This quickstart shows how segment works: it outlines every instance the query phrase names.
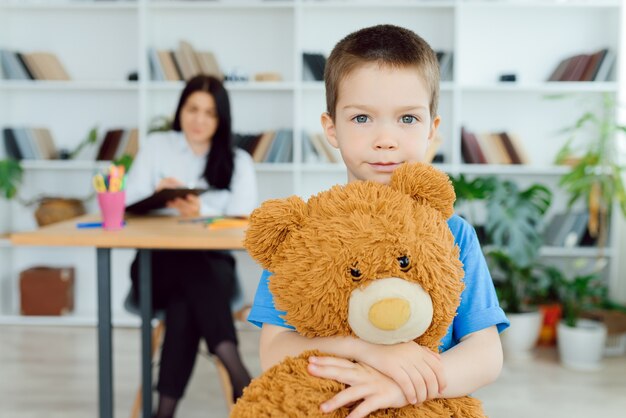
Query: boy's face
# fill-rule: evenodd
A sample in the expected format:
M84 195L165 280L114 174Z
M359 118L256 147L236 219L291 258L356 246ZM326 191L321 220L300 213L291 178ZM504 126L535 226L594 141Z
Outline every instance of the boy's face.
M380 67L376 62L362 66L356 69L340 82L334 122L326 112L322 116L322 124L329 143L339 149L348 171L348 181L367 180L388 184L393 170L404 162L422 162L429 142L435 136L439 121L439 116L432 120L429 111L430 95L417 70L411 67L403 68Z

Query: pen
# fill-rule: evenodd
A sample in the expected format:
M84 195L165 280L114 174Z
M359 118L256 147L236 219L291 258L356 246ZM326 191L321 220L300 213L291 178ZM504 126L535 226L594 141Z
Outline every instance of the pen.
M80 222L75 225L79 229L96 228L100 228L104 225L103 224L102 222ZM126 225L126 223L124 220L123 225Z

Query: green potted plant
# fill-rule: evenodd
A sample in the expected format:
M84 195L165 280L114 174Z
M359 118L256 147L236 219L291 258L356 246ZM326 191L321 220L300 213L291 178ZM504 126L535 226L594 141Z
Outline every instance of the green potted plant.
M616 122L616 108L614 96L608 93L603 96L601 108L598 112L588 111L581 115L572 126L567 127L562 131L570 136L557 155L555 163L572 165L572 170L561 177L560 186L570 194L569 204L570 208L575 202L583 200L589 212L588 228L592 237L597 238L598 246L603 248L606 244L612 207L616 204L620 207L622 213L626 218L626 190L624 184L624 175L626 167L618 162L619 152L617 144L617 133L626 131L626 127ZM579 138L585 139L582 144L576 143Z
M451 177L457 196L456 207L468 203L471 215L467 220L478 229L473 207L475 201L482 200L486 204L485 238L480 242L484 244L488 243L493 246L504 251L516 261L522 267L530 265L536 258L542 243L541 229L543 225L543 218L552 201L552 193L548 188L540 184L534 184L524 190L520 190L516 183L510 180L502 180L493 176L479 177L469 182L462 174L457 177Z
M549 267L546 271L550 279L557 290L559 300L561 304L563 317L557 328L557 344L562 365L579 370L594 370L599 369L605 346L607 335L606 326L601 322L583 318L583 312L591 308L597 307L605 298L607 290L599 274L595 272L587 274L577 274L570 277L561 270L555 267Z
M15 197L17 193L18 187L22 178L23 170L18 160L11 159L0 160L0 195L7 199L11 199Z
M506 313L512 325L501 336L503 348L509 355L524 355L535 346L538 339L542 323L542 315L538 308L537 303L549 283L545 274L545 268L537 258L525 265L521 265L511 256L500 249L487 252L486 256L494 282L500 305Z

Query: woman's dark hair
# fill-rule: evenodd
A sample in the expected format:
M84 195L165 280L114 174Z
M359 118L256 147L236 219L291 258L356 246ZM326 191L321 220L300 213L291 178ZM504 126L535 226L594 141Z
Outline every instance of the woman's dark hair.
M229 189L234 168L234 150L232 144L232 127L229 98L227 93L221 81L211 75L197 75L188 81L180 97L171 129L181 132L180 116L181 110L190 95L199 91L209 93L215 101L218 124L216 131L211 141L210 150L208 154L203 176L210 187L218 189Z

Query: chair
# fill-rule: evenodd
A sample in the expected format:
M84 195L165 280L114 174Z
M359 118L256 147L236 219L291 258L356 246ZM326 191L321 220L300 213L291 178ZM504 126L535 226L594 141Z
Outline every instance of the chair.
M233 398L232 387L228 373L219 359L207 352L202 354L213 361L219 376L219 380L228 411L231 411L234 405ZM154 310L153 317L159 321L152 332L151 354L153 365L155 355L158 347L160 346L165 329L165 312L161 310ZM233 296L231 300L231 309L239 308L236 312L241 312L248 308L243 305L243 294L239 280L236 280ZM140 308L133 298L131 288L124 299L124 307L127 312L140 316ZM142 387L140 383L131 411L130 418L138 418L142 407Z

